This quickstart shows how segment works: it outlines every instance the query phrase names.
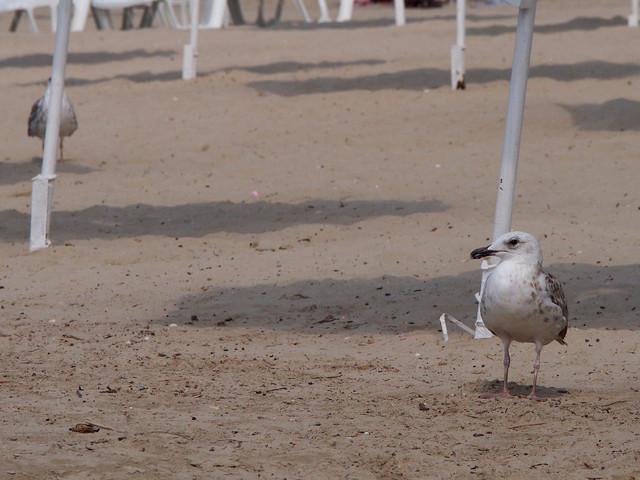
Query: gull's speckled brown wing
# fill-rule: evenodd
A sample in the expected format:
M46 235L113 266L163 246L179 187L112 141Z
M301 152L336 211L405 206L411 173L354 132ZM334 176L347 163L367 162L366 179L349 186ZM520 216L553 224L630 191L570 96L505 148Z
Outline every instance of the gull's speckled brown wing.
M561 331L556 339L560 344L566 345L565 338L568 328L568 308L562 287L559 281L552 275L546 272L543 272L545 276L547 293L548 293L553 303L557 305L561 308L564 317L567 322L565 328Z
M39 136L38 129L39 131L39 122L41 122L43 113L42 110L43 109L44 97L42 97L33 104L29 117L28 124L28 136Z

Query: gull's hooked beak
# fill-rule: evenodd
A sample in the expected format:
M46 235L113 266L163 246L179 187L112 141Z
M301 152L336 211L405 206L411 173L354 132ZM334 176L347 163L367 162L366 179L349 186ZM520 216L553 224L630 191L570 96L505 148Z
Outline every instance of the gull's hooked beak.
M503 250L491 250L488 245L487 247L481 247L476 249L472 251L470 255L472 259L480 259L485 257L492 256L496 255L496 254L504 252Z

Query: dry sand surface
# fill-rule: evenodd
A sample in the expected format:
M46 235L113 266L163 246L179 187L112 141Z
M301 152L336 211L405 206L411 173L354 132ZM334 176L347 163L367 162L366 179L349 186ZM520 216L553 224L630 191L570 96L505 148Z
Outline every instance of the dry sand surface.
M540 238L547 268L564 283L571 316L567 347L554 343L544 348L539 381L545 401L477 399L481 392L500 390L503 351L498 339L477 341L453 326L444 343L437 318L445 311L472 325L481 273L477 262L462 263L472 249L487 244L492 228L516 18L513 6L469 8L467 90L450 90L449 53L455 38L455 6L407 10L408 25L395 28L391 3L357 7L350 24L302 25L293 3L286 1L282 24L267 29L255 26L256 4L242 2L248 25L200 33L199 78L181 81L182 49L189 33L158 27L143 31L96 31L94 24L71 36L66 90L75 105L81 128L65 143L65 162L58 165L50 248L28 254L31 178L39 172L41 145L25 133L30 106L42 93L51 70L52 34L30 34L23 21L17 34L8 33L10 14L0 16L1 157L0 166L1 323L0 328L0 479L527 479L629 479L640 474L640 265L640 30L626 27L629 1L541 0L538 10L512 226ZM512 347L511 389L516 393L528 393L535 350L529 343ZM97 433L75 433L69 428L88 422L101 426ZM41 11L37 20L46 33L48 19ZM306 1L312 16L319 17L316 4ZM338 2L328 4L335 17Z

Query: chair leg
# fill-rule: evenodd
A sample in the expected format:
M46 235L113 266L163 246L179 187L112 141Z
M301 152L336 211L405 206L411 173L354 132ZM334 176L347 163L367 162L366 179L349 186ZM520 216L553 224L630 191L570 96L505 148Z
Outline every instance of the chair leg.
M190 19L186 1L180 4L180 24L184 26L184 28L187 28L190 22Z
M90 0L77 0L73 2L74 4L74 11L72 19L71 27L71 31L74 32L82 31L84 30L90 7Z
M10 32L16 32L20 19L24 12L24 10L15 10L13 18L10 27Z
M171 28L178 29L183 28L178 21L177 17L173 8L169 1L163 0L158 4L158 12L165 27L166 26L170 26Z
M351 21L354 3L354 0L340 0L339 12L336 21L341 22Z
M235 25L243 25L246 23L243 17L243 15L240 7L239 0L228 0L228 4L229 12L231 16L232 20Z
M38 29L31 11L29 10L22 9L20 10L15 10L13 18L10 27L10 32L16 32L18 27L19 22L23 14L26 14L28 21L30 29L33 33L38 33Z
M328 11L327 5L325 0L318 0L318 3L321 13L318 23L327 23L331 22L331 18Z
M258 16L256 22L258 26L262 27L266 26L266 23L264 19L264 0L259 0L258 12Z
M306 23L311 23L311 20L309 15L302 0L294 0L296 6L299 11L305 22Z
M30 27L33 33L38 33L38 30L33 13L31 9L27 9L25 10Z
M124 30L132 29L134 28L133 19L133 7L128 7L124 9L121 29Z
M224 22L224 17L226 5L226 0L209 0L204 2L203 19L202 27L217 29L221 28ZM259 18L262 11L259 7Z
M154 10L153 6L157 2L153 2L151 7L146 6L143 8L143 12L142 17L140 21L139 28L150 28L152 24L154 15Z
M57 7L51 7L50 10L51 27L51 31L54 33L56 32L57 24Z
M405 0L394 0L395 22L397 26L402 26L406 24L405 9Z
M175 26L171 25L171 22L169 22L167 16L164 5L163 4L159 4L157 9L156 12L157 15L160 19L160 23L161 23L163 27L167 27L176 28Z
M113 23L109 11L107 10L91 7L91 9L94 19L97 28L101 30L113 29Z
M157 1L153 1L151 7L147 7L144 9L144 13L142 21L144 22L144 28L151 28L157 12L160 0L155 0ZM164 24L165 28L167 26L165 18Z
M278 0L278 4L277 4L275 13L273 23L276 24L280 21L282 13L282 9L284 1L285 0Z

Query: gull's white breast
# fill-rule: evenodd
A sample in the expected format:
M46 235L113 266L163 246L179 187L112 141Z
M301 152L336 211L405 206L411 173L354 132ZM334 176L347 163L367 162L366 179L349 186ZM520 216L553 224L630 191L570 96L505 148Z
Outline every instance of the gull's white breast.
M481 311L482 317L488 329L501 338L505 337L515 341L547 344L555 340L566 324L561 308L552 302L546 286L545 274L540 270L539 266L507 261L502 261L487 278L483 294Z

